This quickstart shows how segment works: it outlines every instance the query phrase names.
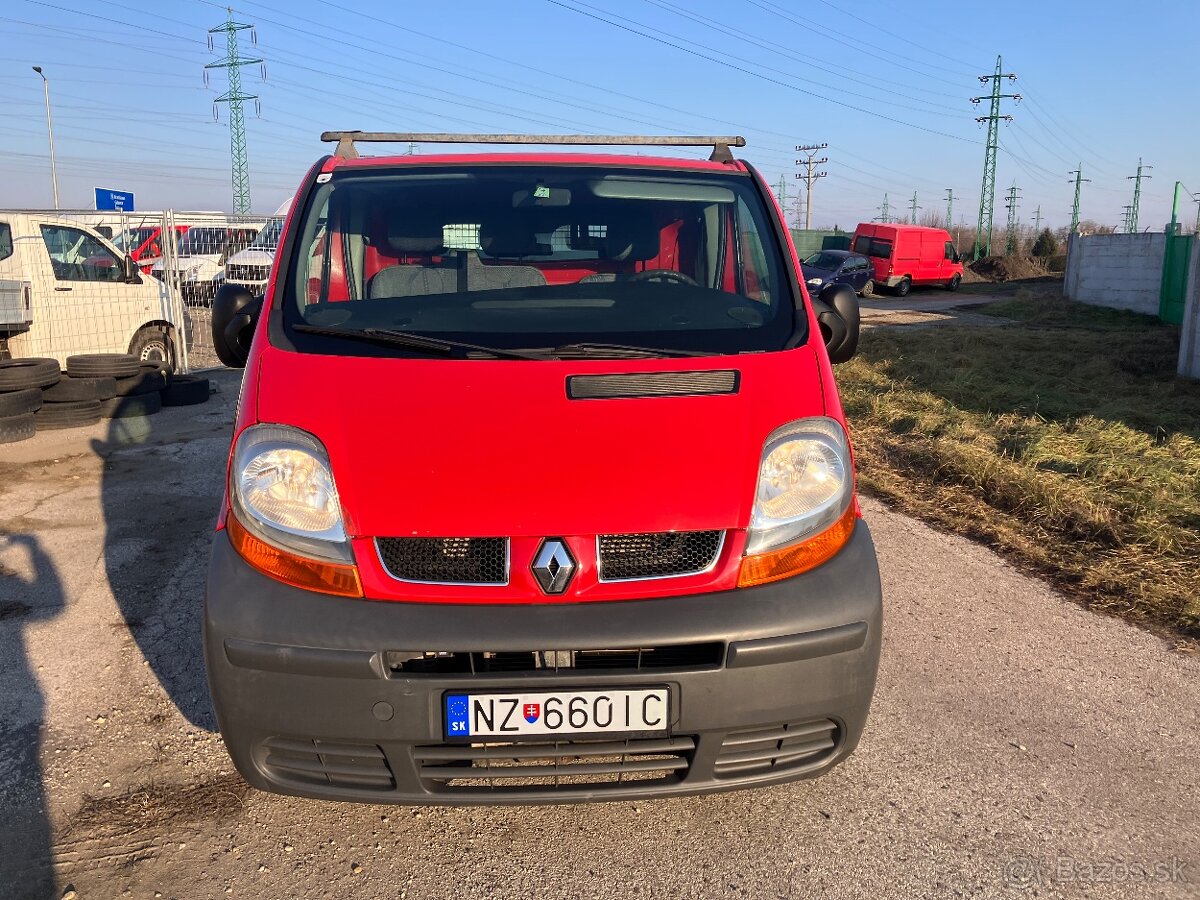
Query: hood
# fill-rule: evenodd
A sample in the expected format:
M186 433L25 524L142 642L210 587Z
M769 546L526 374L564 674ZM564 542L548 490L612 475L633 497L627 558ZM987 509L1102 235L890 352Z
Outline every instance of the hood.
M771 430L792 419L824 413L816 354L806 346L791 351L698 359L547 361L398 359L324 356L264 348L258 392L257 421L292 425L314 434L327 448L350 536L542 536L745 528L764 441ZM739 393L707 396L571 400L565 382L570 375L729 370L740 372Z
M274 251L256 248L248 248L228 257L226 265L239 265L272 266L274 259Z

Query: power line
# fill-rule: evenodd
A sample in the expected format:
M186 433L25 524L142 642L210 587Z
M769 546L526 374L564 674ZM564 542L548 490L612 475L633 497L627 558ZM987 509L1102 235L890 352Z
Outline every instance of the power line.
M826 143L815 145L796 145L795 150L805 155L803 159L797 159L795 165L805 165L805 172L796 174L796 178L804 181L806 190L805 215L805 230L811 229L812 198L812 189L817 179L826 177L827 172L815 172L816 166L828 162L828 157L816 158L816 153L828 146Z
M1002 58L998 55L994 74L977 76L983 84L991 83L990 112L988 116L977 117L976 122L987 122L988 129L977 231L973 255L974 260L991 253L996 164L998 144L998 128L1000 120L1011 121L1013 116L1000 114L1000 101L1006 97L1019 102L1020 94L1001 94L1001 83L1003 78L1008 78L1010 82L1015 81L1017 75L1010 73L1002 73ZM973 97L970 102L977 104L985 97Z

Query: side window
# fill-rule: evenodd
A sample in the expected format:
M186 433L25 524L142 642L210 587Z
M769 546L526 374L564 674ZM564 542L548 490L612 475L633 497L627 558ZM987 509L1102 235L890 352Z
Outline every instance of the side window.
M13 243L11 226L7 223L0 222L0 260L7 259L13 255Z
M122 280L124 275L120 260L102 243L95 236L74 228L51 225L41 225L40 229L57 281L99 282L114 282Z
M945 243L945 259L954 260L957 254L953 243L949 241Z
M737 208L738 231L741 238L744 294L749 299L767 304L771 303L772 287L770 280L770 273L759 227L743 199L739 197Z

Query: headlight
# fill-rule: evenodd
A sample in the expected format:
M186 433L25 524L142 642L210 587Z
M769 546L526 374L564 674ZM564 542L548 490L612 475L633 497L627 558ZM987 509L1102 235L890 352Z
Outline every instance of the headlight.
M819 286L823 284L823 279L819 278L811 278L813 279L808 279L807 283L814 286Z
M339 498L326 451L313 436L294 428L276 425L258 425L246 429L239 438L233 456L230 493L245 525L266 542L309 556L340 561L352 561L344 527Z
M842 426L835 420L825 416L798 420L776 429L768 438L764 447L745 553L749 556L797 542L821 532L833 525L845 514L853 499L853 477L848 440Z

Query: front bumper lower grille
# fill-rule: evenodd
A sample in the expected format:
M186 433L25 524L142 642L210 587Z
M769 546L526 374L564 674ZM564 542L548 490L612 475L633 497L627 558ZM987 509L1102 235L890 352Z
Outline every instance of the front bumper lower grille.
M273 779L286 783L301 785L331 786L359 790L389 791L395 788L394 777L382 748L376 745L343 744L329 741L272 737L261 744L263 766Z
M827 718L815 721L728 732L714 766L714 775L732 777L763 774L795 768L808 767L822 762L835 752L840 742L840 729L837 723Z
M559 789L612 789L631 782L669 784L680 781L687 773L696 744L694 736L621 740L584 740L537 743L416 746L412 752L421 780L434 791L460 791L498 790L513 793Z

